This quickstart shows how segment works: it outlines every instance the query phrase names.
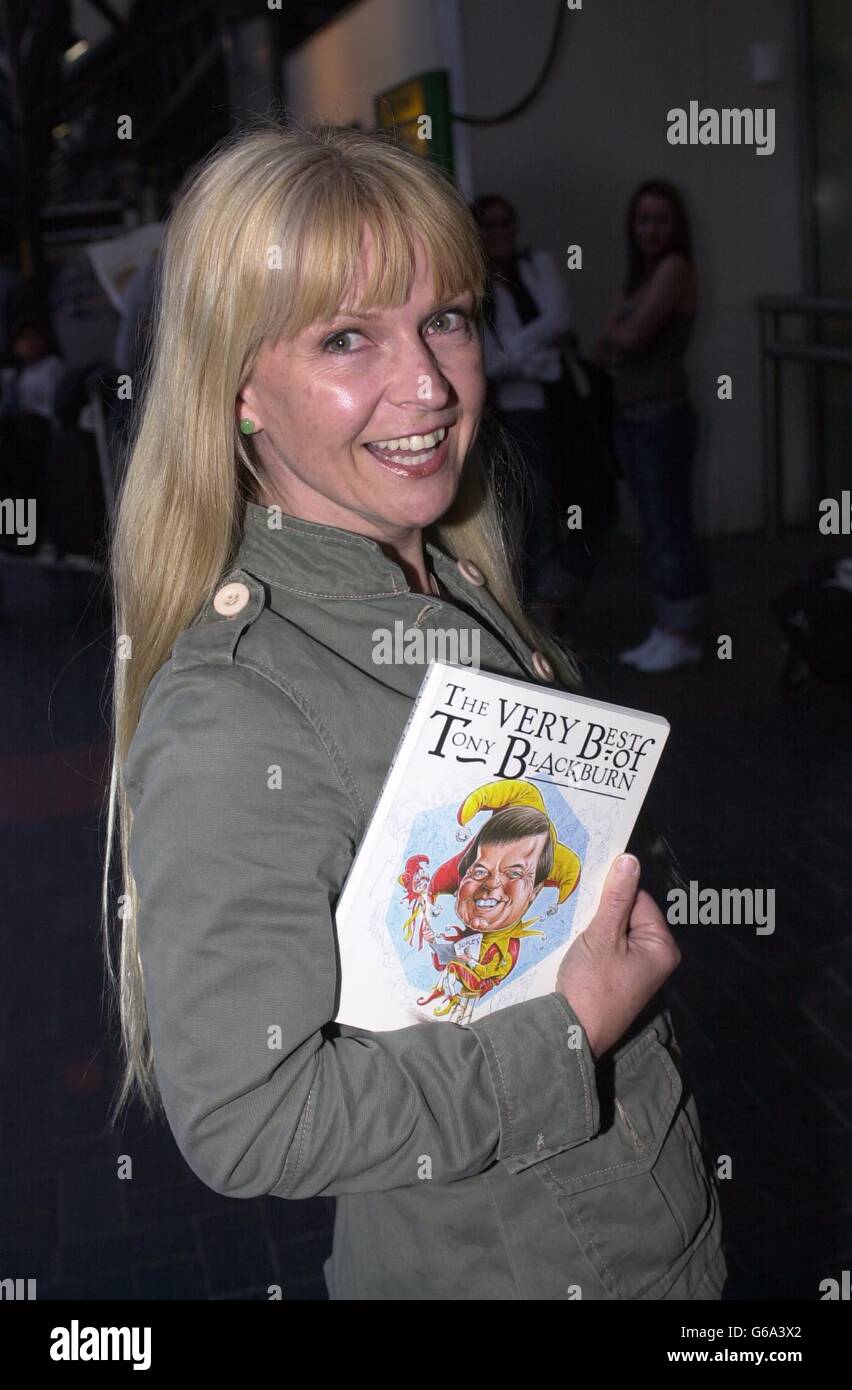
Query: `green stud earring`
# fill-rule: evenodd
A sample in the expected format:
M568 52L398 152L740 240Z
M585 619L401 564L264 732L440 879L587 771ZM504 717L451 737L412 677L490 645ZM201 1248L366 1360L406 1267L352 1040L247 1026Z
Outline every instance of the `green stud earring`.
M240 429L242 433L248 435L254 432L255 426L254 422L249 419L243 419L240 423Z

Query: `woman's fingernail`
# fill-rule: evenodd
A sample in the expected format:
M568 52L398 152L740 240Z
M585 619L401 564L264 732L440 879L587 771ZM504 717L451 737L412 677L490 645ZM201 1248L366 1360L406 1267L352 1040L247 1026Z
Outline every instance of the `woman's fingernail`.
M635 875L639 869L639 862L637 858L631 854L623 854L617 858L614 865L616 874L619 876L627 877Z

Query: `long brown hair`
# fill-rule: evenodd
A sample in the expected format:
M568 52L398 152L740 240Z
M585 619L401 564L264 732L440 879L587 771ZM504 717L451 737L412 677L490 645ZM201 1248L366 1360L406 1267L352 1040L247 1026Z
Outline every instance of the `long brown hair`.
M639 201L646 195L664 199L669 203L672 215L672 243L669 251L682 253L690 262L694 263L692 233L688 211L683 195L674 183L660 178L653 178L645 181L636 188L629 201L625 221L625 229L627 253L627 268L624 286L625 295L631 294L645 278L646 272L644 259L636 238L635 219Z

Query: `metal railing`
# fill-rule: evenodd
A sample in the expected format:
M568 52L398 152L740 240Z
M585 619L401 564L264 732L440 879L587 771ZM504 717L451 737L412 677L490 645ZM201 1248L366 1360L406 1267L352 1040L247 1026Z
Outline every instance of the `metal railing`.
M781 335L783 316L793 316L810 320L810 333L819 320L827 318L852 318L852 299L786 295L765 295L756 300L760 320L761 350L761 409L763 425L764 521L770 533L776 533L784 518L784 485L781 443L781 364L787 360L807 364L814 369L827 365L852 366L852 347L844 348L817 343L785 340ZM817 448L811 447L811 495L815 495L818 469ZM809 407L813 412L813 398Z

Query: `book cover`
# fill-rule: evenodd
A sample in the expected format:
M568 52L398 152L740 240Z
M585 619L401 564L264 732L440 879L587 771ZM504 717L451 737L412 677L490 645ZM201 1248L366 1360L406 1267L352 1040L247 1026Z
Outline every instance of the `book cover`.
M430 662L368 826L342 890L335 913L341 968L341 997L335 1021L371 1031L392 1030L420 1022L469 1024L499 1008L553 991L559 962L572 939L593 918L608 867L628 842L669 733L669 723L661 717L469 667Z

